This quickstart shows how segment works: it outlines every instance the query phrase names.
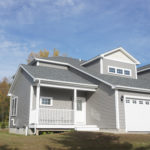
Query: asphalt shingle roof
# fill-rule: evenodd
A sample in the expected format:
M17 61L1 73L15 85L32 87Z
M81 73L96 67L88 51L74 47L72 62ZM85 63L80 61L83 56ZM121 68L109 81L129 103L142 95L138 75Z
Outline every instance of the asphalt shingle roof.
M42 66L38 66L24 65L25 64L21 65L33 76L36 78L40 78L44 79L55 80L63 81L72 82L78 83L89 84L93 84L93 83L74 73L70 70L65 69L51 68Z
M81 66L80 64L81 64L86 61L80 61L79 59L75 59L67 57L63 57L59 56L58 57L54 57L44 58L46 60L51 60L55 61L64 62L68 63L75 67L92 75L109 83L115 86L116 85L131 87L140 88L150 89L150 81L149 81L142 79L135 79L123 77L110 75L102 74L101 74L94 72L93 71Z
M150 64L143 66L138 68L137 70L139 71L147 69L150 69Z

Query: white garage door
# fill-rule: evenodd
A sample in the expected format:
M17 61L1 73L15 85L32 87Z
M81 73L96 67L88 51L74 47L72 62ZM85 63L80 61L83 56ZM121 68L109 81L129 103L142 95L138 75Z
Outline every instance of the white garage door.
M150 131L150 100L139 99L127 98L126 97L125 106L125 117L126 127L127 131Z

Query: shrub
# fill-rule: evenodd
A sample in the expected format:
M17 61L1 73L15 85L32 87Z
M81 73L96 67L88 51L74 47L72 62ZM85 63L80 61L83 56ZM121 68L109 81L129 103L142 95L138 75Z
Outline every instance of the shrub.
M2 129L6 128L6 126L5 122L3 122L2 121L1 126Z

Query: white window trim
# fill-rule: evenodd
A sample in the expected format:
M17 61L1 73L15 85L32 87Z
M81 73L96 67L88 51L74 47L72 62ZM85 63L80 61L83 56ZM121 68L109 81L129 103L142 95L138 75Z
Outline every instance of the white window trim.
M110 74L114 74L124 76L129 76L127 77L132 76L132 72L131 69L123 68L112 66L108 66L108 73ZM121 69L123 72L123 74L121 74L117 73L117 69ZM124 72L125 70L130 71L130 75L126 75ZM115 73L109 71L110 68L114 68L115 69Z
M16 117L17 115L18 110L17 112L18 104L18 96L13 96L11 99L11 115L12 117ZM12 101L15 100L16 98L16 114L12 114L13 109L12 106Z
M40 106L45 106L50 107L48 106L53 106L53 97L40 97ZM51 104L42 104L42 100L43 98L47 99L51 99Z

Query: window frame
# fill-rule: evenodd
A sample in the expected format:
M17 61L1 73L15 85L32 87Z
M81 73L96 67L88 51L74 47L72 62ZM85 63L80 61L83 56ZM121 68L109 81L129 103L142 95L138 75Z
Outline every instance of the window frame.
M109 66L108 68L108 72L113 74L117 74L116 73L116 68L114 67ZM110 72L110 69L114 69L115 71L115 72Z
M124 74L124 70L119 68L116 68L116 70L117 74L122 75ZM122 73L120 73L117 71L122 71Z
M53 106L53 97L46 97L42 96L41 98L40 96L40 106L45 106L50 107L48 106ZM51 103L50 101L50 104L42 104L42 99L50 99Z
M131 70L129 69L124 69L123 74L126 76L131 76ZM125 74L125 71L129 71L130 74L129 75Z
M18 96L13 96L11 99L11 116L13 117L17 116L17 112L19 111L17 111L18 105ZM14 110L13 104L14 102L12 101L15 101L16 99L16 107L15 105L16 109L15 107L16 110L14 114L14 112L13 108Z
M124 76L128 76L129 77L130 76L131 77L132 76L132 72L131 69L123 68L111 66L108 66L108 72L108 73L113 74ZM109 68L110 70L110 68L114 68L115 70L115 72L110 72ZM118 69L122 70L122 74L118 73L117 72ZM125 73L125 71L129 71L130 73L131 74L127 75Z

